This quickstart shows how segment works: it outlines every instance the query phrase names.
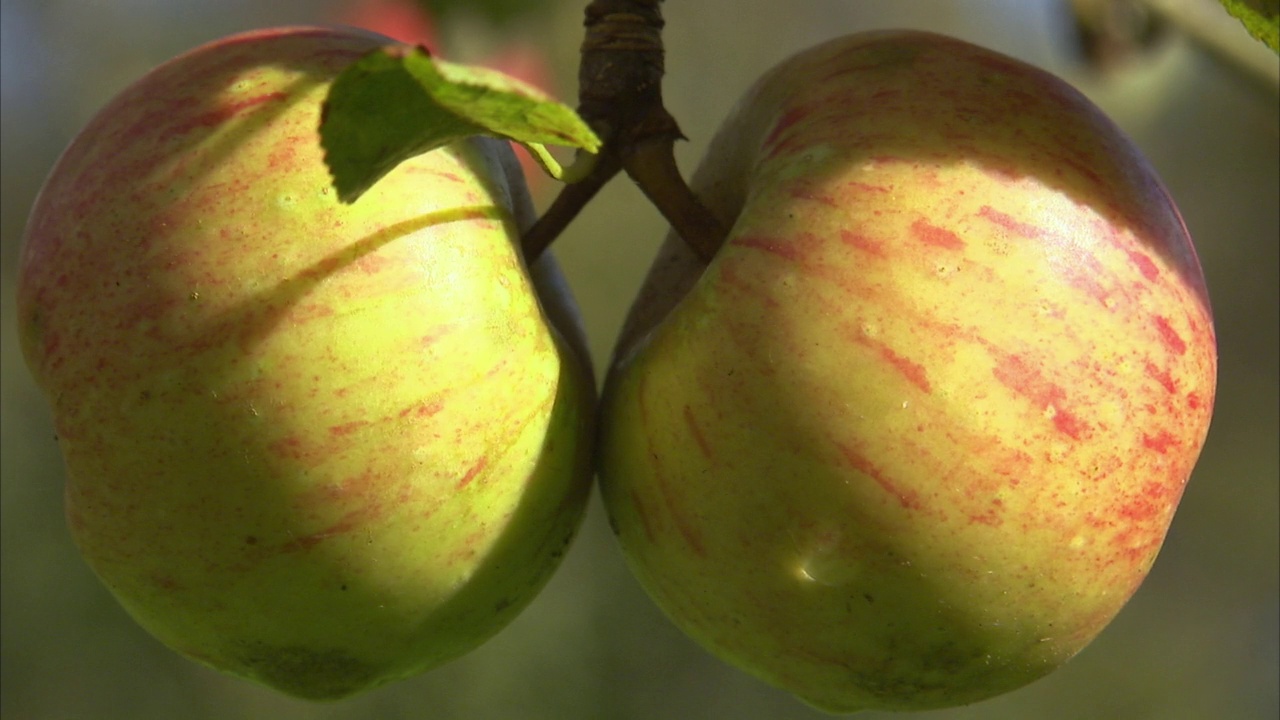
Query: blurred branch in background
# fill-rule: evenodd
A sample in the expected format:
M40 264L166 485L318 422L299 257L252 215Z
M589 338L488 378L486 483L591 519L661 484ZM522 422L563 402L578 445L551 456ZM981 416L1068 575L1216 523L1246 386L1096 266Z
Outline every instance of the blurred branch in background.
M1272 90L1280 89L1280 58L1260 42L1245 42L1247 34L1239 20L1227 14L1216 0L1142 0L1154 12L1176 26L1203 47L1239 70L1266 82Z
M1241 21L1226 12L1219 0L1069 0L1079 42L1086 59L1105 72L1160 44L1171 30L1181 33L1233 69L1264 85L1273 92L1280 91L1280 60L1275 52L1259 41L1251 38Z

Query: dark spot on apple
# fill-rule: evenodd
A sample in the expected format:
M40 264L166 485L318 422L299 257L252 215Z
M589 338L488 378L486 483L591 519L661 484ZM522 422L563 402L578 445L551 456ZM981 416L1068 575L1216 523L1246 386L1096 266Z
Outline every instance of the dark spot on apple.
M348 590L348 585L344 583L340 586L340 590L344 592Z
M258 537L251 535L245 537L244 542L248 545L256 545L258 541Z
M279 646L256 642L239 643L235 658L248 675L290 695L311 700L337 700L377 684L379 672L373 665L352 656L344 650L329 648L311 648L296 646Z
M874 603L874 597L869 593L864 593L863 596L865 600L869 603Z

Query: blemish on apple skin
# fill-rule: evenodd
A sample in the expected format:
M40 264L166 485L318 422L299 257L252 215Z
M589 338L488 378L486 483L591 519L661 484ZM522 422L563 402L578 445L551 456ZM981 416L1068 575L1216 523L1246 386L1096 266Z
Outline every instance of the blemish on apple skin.
M631 499L631 504L647 539L651 543L656 542L656 535L648 512L643 501L639 497L634 490L630 490L629 495ZM614 535L619 537L620 533L620 529L616 519L611 514L609 517L609 523Z
M687 544L697 555L705 557L707 553L705 546L695 528L682 513L680 506L673 497L670 485L664 475L664 470L659 464L659 455L650 448L650 452L654 462L654 480L657 491L666 507L667 515ZM646 532L652 532L652 528L646 526ZM633 494L633 500L637 497Z
M932 393L932 388L922 365L900 355L886 346L881 345L878 349L879 354L914 385L927 394Z
M328 429L330 436L339 437L349 435L363 427L369 424L368 421L354 421L329 427Z
M1182 355L1186 354L1187 347L1185 342L1170 324L1168 318L1158 315L1153 315L1152 318L1158 332L1164 345L1175 354Z
M356 260L353 267L362 274L373 275L389 268L392 264L385 256L377 254L367 254Z
M1148 376L1155 380L1170 394L1175 394L1177 390L1176 384L1168 370L1163 370L1156 366L1153 362L1147 361L1145 364L1145 371Z
M1043 409L1044 414L1059 432L1075 440L1079 440L1089 434L1090 427L1066 407L1066 393L1061 387L1045 379L1040 371L1031 365L1023 356L1002 351L988 344L988 349L997 361L991 372L999 382L1018 394L1027 398Z
M167 138L176 135L183 135L199 128L211 128L222 124L258 106L269 102L287 99L288 95L284 92L274 92L253 97L221 107L204 114L196 116L185 122L164 129L163 137ZM139 128L140 132L145 128Z
M710 446L705 436L697 423L695 418L689 405L685 405L683 409L683 415L691 434L703 455L708 459L713 459L713 454Z
M305 552L324 540L346 533L357 527L359 520L368 514L367 509L350 513L338 522L322 530L300 538L296 538L284 544L280 549L280 553Z
M1041 229L1033 225L1019 221L1012 216L994 209L990 206L984 205L979 209L977 216L984 219L1012 233L1028 239L1039 239L1043 234Z
M416 406L407 407L400 411L398 417L403 418L413 415L420 418L433 416L443 409L443 403L439 401L434 401L427 403L423 403Z
M955 233L947 229L932 224L922 219L917 219L910 227L912 235L922 244L946 250L964 250L967 244Z
M855 181L847 182L845 186L856 194L870 193L871 194L886 194L892 191L891 187L877 185Z
M802 259L801 254L795 244L787 243L776 239L755 237L737 237L732 240L733 245L768 252L790 261L797 262Z
M307 140L295 136L290 144L281 145L269 155L267 165L276 172L284 172L297 165L297 146ZM285 194L280 200L288 198L288 205L296 204L297 197L291 194Z
M377 668L340 650L316 649L298 646L275 646L259 642L252 643L240 642L234 660L248 670L251 675L290 694L314 700L338 700L361 688L369 686L379 676Z
M438 329L419 337L419 343L421 347L426 348L436 343L439 339L447 333Z
M887 255L884 242L864 235L843 229L841 231L841 241L846 245L854 249L868 254L880 259L885 259Z
M791 191L791 196L796 199L809 201L821 204L833 208L839 207L839 203L835 199L828 195L822 195L814 193L806 189L802 188Z
M276 455L280 457L295 460L301 460L311 454L304 446L301 438L295 435L291 435L269 444L269 450Z
M915 491L900 488L881 468L876 466L860 453L843 443L836 441L835 445L849 466L870 478L886 492L894 497L903 508L910 510L920 510L923 506L919 496Z
M1084 522L1092 528L1100 530L1113 527L1115 523L1110 519L1101 517L1093 512L1087 512L1084 517ZM1066 503L1059 503L1057 507L1063 507Z
M462 489L472 482L477 476L487 465L487 457L483 456L468 469L457 485L457 489Z
M1131 260L1146 280L1154 282L1158 279L1160 272L1158 268L1148 255L1139 251L1129 250L1128 254Z
M809 115L813 110L808 107L796 107L787 111L778 121L763 141L763 147L767 149L766 156L772 156L782 150L787 144L779 142L788 129Z
M166 574L156 574L152 576L153 583L162 590L167 591L175 591L181 589L181 586L173 577Z
M1149 482L1144 485L1141 493L1119 509L1119 514L1124 517L1138 522L1151 520L1167 507L1167 493L1165 487L1159 482Z
M707 551L701 539L694 528L687 520L684 516L678 513L670 497L666 496L669 512L674 523L687 544L698 555L702 557L707 557Z
M858 344L873 350L886 362L896 370L905 378L924 393L930 394L932 389L923 365L901 355L886 345L874 339L877 331L874 325L864 323L856 330L851 333L852 339Z
M1155 437L1144 433L1142 441L1143 446L1156 452L1162 454L1166 454L1170 448L1180 445L1180 441L1166 430L1161 430Z

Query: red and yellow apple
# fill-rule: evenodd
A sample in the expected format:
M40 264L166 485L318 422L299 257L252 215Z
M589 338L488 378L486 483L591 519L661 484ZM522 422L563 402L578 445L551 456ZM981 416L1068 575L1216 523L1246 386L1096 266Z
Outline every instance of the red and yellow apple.
M27 226L16 302L27 365L51 403L67 471L66 504L70 526L87 562L138 622L175 650L217 668L307 698L337 698L429 668L472 649L510 621L546 582L579 524L589 490L595 388L571 300L549 259L527 268L516 241L534 213L508 143L476 138L424 154L399 166L351 206L339 203L323 158L317 130L326 89L342 68L389 39L353 30L295 27L230 36L186 53L150 72L107 104L68 147L45 184Z
M622 547L641 583L679 627L724 659L829 711L935 708L977 701L1030 683L1076 654L1116 615L1150 570L1206 436L1215 394L1216 350L1209 300L1194 248L1173 202L1133 144L1091 103L1060 79L1008 57L949 38L916 32L877 32L843 37L803 52L770 71L744 96L713 141L691 185L732 231L705 268L673 235L660 253L624 329L604 391L598 470L604 499Z

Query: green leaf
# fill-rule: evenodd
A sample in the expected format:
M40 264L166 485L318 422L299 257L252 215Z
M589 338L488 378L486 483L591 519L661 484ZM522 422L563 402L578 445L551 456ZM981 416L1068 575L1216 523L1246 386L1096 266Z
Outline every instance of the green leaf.
M1229 13L1241 21L1252 36L1261 41L1280 55L1280 0L1219 0Z
M322 112L320 130L321 144L340 199L351 203L402 161L478 133L511 140L528 145L545 169L556 178L564 177L563 171L542 145L555 144L597 153L601 141L574 110L550 98L534 87L492 69L455 64L433 59L425 48L393 45L371 52L344 70L330 87Z

